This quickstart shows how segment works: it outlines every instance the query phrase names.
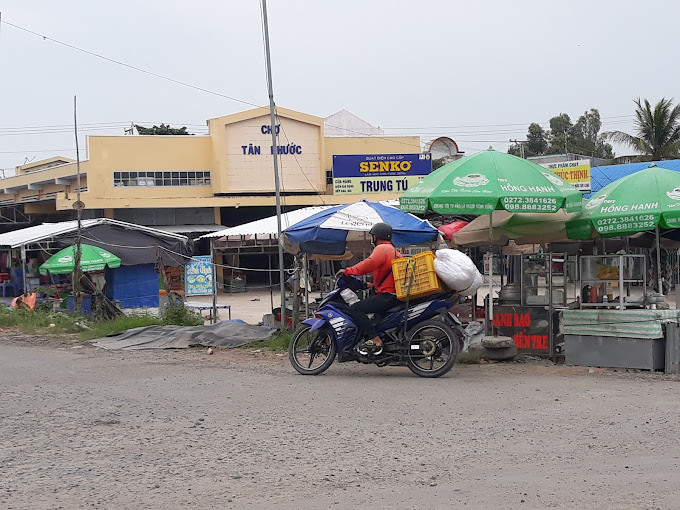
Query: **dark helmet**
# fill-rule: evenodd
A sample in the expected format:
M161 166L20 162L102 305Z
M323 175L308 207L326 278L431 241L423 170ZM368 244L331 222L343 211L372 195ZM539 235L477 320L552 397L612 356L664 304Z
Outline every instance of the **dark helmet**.
M392 227L388 224L383 222L378 223L374 224L369 232L372 235L378 240L391 241L393 231Z

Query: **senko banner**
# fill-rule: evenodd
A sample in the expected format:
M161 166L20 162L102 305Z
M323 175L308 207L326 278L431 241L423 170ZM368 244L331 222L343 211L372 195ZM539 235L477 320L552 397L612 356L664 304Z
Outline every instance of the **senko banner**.
M334 194L364 194L387 193L402 193L432 171L432 162L430 152L420 154L381 154L359 155L333 155L333 184Z

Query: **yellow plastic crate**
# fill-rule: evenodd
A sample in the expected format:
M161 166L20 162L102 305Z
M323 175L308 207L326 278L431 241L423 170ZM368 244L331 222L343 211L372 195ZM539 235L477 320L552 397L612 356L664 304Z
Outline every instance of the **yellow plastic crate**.
M431 251L426 251L409 258L401 258L392 260L392 265L397 297L402 300L423 297L442 292L443 287L435 271L433 262L436 255Z

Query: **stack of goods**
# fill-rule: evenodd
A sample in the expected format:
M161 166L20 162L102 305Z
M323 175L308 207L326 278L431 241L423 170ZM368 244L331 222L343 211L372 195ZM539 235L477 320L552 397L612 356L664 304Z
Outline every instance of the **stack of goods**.
M596 270L596 277L601 280L619 280L619 268L615 266L603 264L604 265L597 265Z
M473 296L483 284L483 277L471 259L460 251L452 249L440 249L435 253L428 251L406 258L393 259L392 263L396 292L398 299L410 299L424 297L441 292L446 287L463 296Z
M469 296L474 295L483 284L483 277L471 259L466 255L458 250L450 249L441 249L436 251L436 257L434 261L434 268L439 278L443 281L445 285L459 294Z

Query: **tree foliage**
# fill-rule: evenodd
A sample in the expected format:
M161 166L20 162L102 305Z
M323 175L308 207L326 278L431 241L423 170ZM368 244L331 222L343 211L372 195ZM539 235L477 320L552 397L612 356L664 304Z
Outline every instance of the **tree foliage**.
M177 128L173 128L165 124L161 124L160 126L146 127L138 125L134 125L140 135L191 135L191 133L188 133L186 127Z
M600 113L597 109L592 108L582 114L574 125L568 113L560 113L549 120L550 129L546 130L537 123L530 123L527 132L527 138L524 148L524 156L528 157L557 154L574 153L607 159L612 159L614 154L611 146L599 132L601 127ZM509 147L508 152L515 155L521 155L521 149L519 144L513 144Z
M673 99L667 99L663 98L652 108L648 100L638 98L634 101L636 105L634 135L618 131L604 133L605 137L610 140L628 146L640 154L638 160L643 161L651 161L676 158L680 157L680 105L674 105Z

